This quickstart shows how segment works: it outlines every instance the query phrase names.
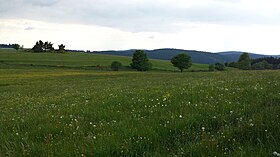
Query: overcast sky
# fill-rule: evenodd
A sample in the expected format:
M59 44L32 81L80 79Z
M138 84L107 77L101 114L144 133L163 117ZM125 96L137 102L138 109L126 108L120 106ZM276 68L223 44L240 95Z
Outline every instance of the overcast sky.
M67 49L100 50L146 49L169 48L173 48L208 51L215 52L235 50L265 54L280 54L280 0L8 0L0 0L0 43L18 43L27 47L32 47L37 40L50 41L56 45L61 44L65 44Z

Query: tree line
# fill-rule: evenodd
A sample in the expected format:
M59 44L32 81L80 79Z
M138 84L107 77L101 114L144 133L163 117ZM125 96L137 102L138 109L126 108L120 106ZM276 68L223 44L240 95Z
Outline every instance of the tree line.
M270 57L261 58L257 59L251 59L248 53L245 53L241 54L237 62L223 63L218 62L214 64L210 64L209 67L209 71L222 71L226 70L226 67L232 67L237 68L243 70L252 70L273 69L280 69L280 58ZM136 50L134 54L133 55L132 62L129 66L133 69L135 69L138 71L147 71L151 69L152 68L152 64L150 63L148 58L146 54L143 50ZM178 68L182 73L184 69L189 69L192 65L191 56L187 54L183 53L175 56L171 59L171 62L174 67ZM123 65L119 62L114 61L111 65L112 70L118 71L117 70Z
M226 63L226 66L231 67L238 68L244 70L256 70L273 69L280 69L280 58L274 57L266 57L255 59L251 59L248 53L243 53L240 57L238 61L239 62L234 62Z
M136 70L139 71L147 71L152 69L152 64L149 60L146 53L142 50L136 50L132 58L132 62L130 65L131 68ZM171 60L172 65L177 68L178 68L182 73L184 69L186 69L190 68L192 64L191 58L192 57L188 55L183 53L181 54L179 54L173 57ZM111 65L111 69L117 72L122 65L120 62L114 61Z
M7 48L12 49L12 48L16 50L23 49L23 45L21 46L18 44L0 44L0 48Z
M31 50L36 53L45 52L57 52L61 53L65 52L65 45L62 44L58 45L58 49L56 50L54 49L53 44L54 43L48 42L49 41L44 42L41 40L37 41L36 43Z

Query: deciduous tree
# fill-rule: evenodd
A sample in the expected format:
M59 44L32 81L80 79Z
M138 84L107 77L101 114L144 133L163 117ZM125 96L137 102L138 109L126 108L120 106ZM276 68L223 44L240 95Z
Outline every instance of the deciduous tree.
M184 53L180 54L179 54L175 56L171 59L171 64L172 62L173 66L179 68L182 73L184 69L186 69L190 68L192 64L191 58L192 57Z

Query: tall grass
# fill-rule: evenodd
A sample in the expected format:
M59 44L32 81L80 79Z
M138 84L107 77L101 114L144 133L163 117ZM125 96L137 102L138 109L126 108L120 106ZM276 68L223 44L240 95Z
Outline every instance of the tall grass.
M130 72L102 72L62 69L0 69L0 156L226 156L273 156L273 152L280 152L280 119L279 115L280 111L280 71L241 71L202 73L194 73L150 72L146 73Z

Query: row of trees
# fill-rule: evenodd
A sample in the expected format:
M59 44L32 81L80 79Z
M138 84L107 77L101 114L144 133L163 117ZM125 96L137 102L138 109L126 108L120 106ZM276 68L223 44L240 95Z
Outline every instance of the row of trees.
M240 57L238 61L239 62L236 62L226 63L227 66L237 68L244 70L255 70L272 69L280 69L280 58L270 57L261 58L255 59L251 59L248 53L243 53Z
M53 44L54 43L48 42L49 41L43 42L42 40L38 40L40 41L37 41L33 48L31 49L32 51L37 53L44 52L65 52L65 45L62 44L58 45L59 49L57 50L54 49Z
M138 71L147 71L151 69L152 68L152 64L150 63L146 53L142 50L136 50L132 58L132 63L130 64L131 68L135 69ZM178 54L171 59L171 63L172 63L174 67L177 67L182 73L184 69L187 69L191 67L192 63L191 58L189 55L185 54ZM116 71L120 70L118 69L123 65L119 62L115 61L116 62L112 62L111 67L112 70Z
M23 45L21 46L18 44L0 44L0 48L14 48L16 50L23 49Z
M230 67L238 68L244 70L250 70L251 68L251 59L248 53L244 53L238 58L240 59L236 62L225 63L225 66Z

